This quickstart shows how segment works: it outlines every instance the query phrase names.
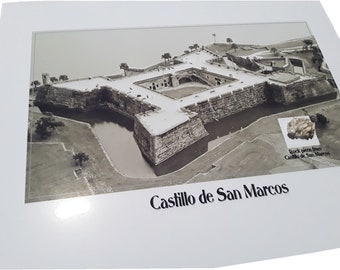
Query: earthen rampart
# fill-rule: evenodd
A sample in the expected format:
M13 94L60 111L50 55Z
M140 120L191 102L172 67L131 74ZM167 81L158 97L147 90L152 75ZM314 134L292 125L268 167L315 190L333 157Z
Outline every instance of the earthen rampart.
M243 67L249 70L256 71L260 69L260 66L253 61L248 58L244 58L239 56L234 55L230 53L226 53L225 56L229 59L235 63L239 66Z

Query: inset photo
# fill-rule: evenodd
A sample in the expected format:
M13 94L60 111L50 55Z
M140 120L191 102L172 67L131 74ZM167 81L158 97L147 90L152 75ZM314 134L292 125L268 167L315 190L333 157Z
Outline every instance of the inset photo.
M315 122L312 121L309 116L299 116L295 117L281 118L278 119L281 130L288 149L296 148L300 148L314 146L319 146L320 144L316 133Z

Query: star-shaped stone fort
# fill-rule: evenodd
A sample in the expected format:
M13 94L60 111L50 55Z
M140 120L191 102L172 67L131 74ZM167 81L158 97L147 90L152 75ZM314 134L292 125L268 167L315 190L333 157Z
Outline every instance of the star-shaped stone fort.
M241 56L233 53L219 53L218 49L211 50L203 47L177 57L161 65L157 65L144 69L135 69L125 68L125 76L112 75L86 78L51 83L48 74L43 74L43 86L39 87L35 104L46 109L50 106L71 110L85 111L98 110L115 111L127 117L134 119L134 137L142 153L152 164L156 165L161 163L182 150L208 135L204 125L231 115L267 102L274 102L285 105L323 97L335 98L338 92L329 84L326 75L310 75L306 73L306 69L302 60L283 55L289 51L282 50L280 57L261 57L261 54L268 53L268 48L243 46L243 51L248 53Z

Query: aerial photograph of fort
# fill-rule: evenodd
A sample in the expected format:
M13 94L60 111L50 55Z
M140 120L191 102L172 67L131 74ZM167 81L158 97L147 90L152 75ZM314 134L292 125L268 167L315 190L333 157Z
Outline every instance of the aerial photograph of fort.
M41 32L33 33L31 83L29 91L28 140L27 149L26 202L33 202L158 187L289 172L340 166L339 119L340 106L337 86L318 44L305 23L270 24L182 27L78 31Z

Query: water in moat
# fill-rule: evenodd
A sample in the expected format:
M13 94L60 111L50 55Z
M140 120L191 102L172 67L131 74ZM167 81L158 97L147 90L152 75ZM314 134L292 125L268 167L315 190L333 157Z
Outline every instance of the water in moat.
M82 113L53 111L54 114L68 118L89 123L93 129L112 161L120 173L133 177L153 177L166 174L172 172L181 168L201 155L215 147L226 139L232 133L251 124L256 120L264 116L300 107L302 104L297 105L285 106L274 104L264 104L244 111L214 122L206 124L205 127L209 135L183 150L169 159L157 166L151 166L141 153L133 137L133 120L125 118L119 114L110 112L96 112Z

